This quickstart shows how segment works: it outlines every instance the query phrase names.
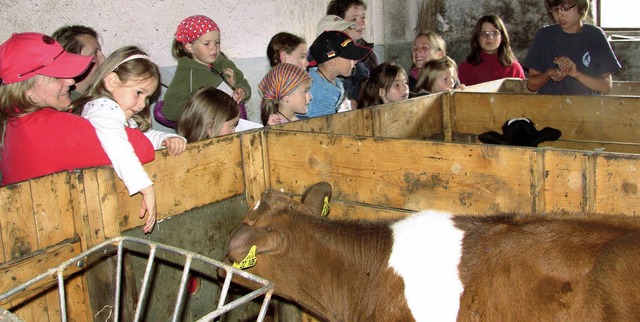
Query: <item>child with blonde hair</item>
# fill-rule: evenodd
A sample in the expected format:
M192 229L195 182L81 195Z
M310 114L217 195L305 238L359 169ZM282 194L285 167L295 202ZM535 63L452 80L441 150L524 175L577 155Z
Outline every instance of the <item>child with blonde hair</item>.
M250 98L251 90L250 85L236 65L221 52L220 45L220 28L211 18L200 15L186 17L177 27L172 47L173 56L178 60L176 72L164 96L162 111L165 118L170 121L177 121L185 108L185 103L194 92L205 86L212 86L224 91L233 97L236 102L241 103L246 101ZM242 118L246 117L244 112Z
M429 61L422 67L415 91L418 95L423 94L428 94L451 91L459 86L459 83L457 79L457 64L449 56L445 56L439 59Z
M409 87L411 92L418 92L415 90L419 77L420 73L423 67L428 61L441 58L446 56L446 43L440 35L432 31L428 31L419 34L415 37L412 48L412 67L409 72Z
M310 75L303 69L296 65L285 63L281 63L272 68L259 84L259 90L263 98L261 104L261 118L264 125L273 125L285 123L292 121L298 120L297 114L306 114L308 106L312 99L310 91L312 81Z
M368 107L404 100L409 97L409 90L406 70L401 67L392 63L385 62L373 69L369 78L364 82L360 97L359 107Z
M97 81L88 89L88 96L75 102L76 106L84 103L81 113L95 128L101 144L112 163L116 173L123 181L131 195L140 192L143 198L139 215L141 219L148 214L143 231L148 234L154 229L157 213L153 183L146 173L127 138L125 128L139 128L149 138L155 149L167 148L174 155L178 155L186 149L186 140L178 135L151 130L149 101L156 95L160 76L158 68L145 52L134 46L127 46L114 51L97 70Z
M195 92L187 102L184 110L178 122L177 133L186 138L188 142L194 142L218 136L234 133L239 121L240 111L236 102L228 95L222 91L210 86L202 88Z

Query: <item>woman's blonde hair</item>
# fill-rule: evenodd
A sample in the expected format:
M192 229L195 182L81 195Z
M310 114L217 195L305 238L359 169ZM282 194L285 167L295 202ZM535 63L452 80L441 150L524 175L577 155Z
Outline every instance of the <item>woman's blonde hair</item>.
M419 33L414 39L413 45L418 38L422 37L426 37L433 48L432 49L437 52L438 51L442 51L443 55L446 55L446 43L442 37L438 34L436 32L430 31ZM423 66L417 66L413 65L411 68L416 67L420 69ZM413 48L412 46L412 51L415 50L415 45Z
M433 92L433 88L438 76L443 72L447 70L454 70L454 76L457 80L457 65L453 59L452 60L449 56L445 56L439 59L432 60L426 63L420 73L418 80L416 84L415 92L418 93L424 91L431 93Z
M220 132L225 122L230 121L239 116L240 112L238 105L231 96L218 89L211 86L206 86L198 90L191 95L185 106L185 108L178 121L177 129L177 133L187 139L187 142L193 142L220 135Z
M159 84L160 78L160 73L157 65L147 58L142 57L124 61L134 55L142 55L148 57L146 52L134 46L125 46L113 52L97 70L96 82L90 86L87 92L87 96L81 98L73 102L72 106L74 113L81 114L84 104L92 100L105 97L113 100L113 97L105 85L106 78L111 72L115 73L120 81L124 83L133 80L142 82L151 79L155 79ZM158 86L155 93L148 100L143 110L131 117L137 124L139 129L144 132L151 128L151 115L149 106L151 102L158 98L159 88Z
M51 78L47 76L37 75L21 82L0 85L0 148L4 147L4 136L7 123L10 119L19 117L25 115L43 108L45 106L36 106L34 102L28 97L27 92L29 90L34 86L39 78Z

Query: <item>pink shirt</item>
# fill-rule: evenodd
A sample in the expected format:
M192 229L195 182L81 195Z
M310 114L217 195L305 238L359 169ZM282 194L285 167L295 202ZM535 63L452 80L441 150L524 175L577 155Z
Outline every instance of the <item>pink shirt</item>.
M87 120L77 115L65 112L60 112L50 108L44 108L21 117L11 119L7 122L4 143L4 147L0 152L0 170L2 174L2 186L62 171L111 164L99 141L94 128ZM152 161L155 156L155 150L148 138L140 130L126 128L128 138L135 150L136 154L143 164Z
M511 66L507 66L505 67L500 64L497 54L490 54L482 52L481 54L482 62L478 65L474 66L467 61L465 61L458 66L458 76L461 84L467 85L467 86L504 78L525 78L524 70L518 61L514 61Z

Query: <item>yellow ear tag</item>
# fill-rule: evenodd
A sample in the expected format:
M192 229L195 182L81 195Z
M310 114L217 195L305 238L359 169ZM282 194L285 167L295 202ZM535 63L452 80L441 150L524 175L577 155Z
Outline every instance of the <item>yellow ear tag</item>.
M329 215L328 214L330 209L329 201L329 198L330 197L326 196L324 198L323 208L321 213L321 217L325 217Z
M256 254L256 249L257 249L256 245L253 245L250 249L247 255L240 263L234 262L232 266L234 267L242 270L255 266L257 261Z

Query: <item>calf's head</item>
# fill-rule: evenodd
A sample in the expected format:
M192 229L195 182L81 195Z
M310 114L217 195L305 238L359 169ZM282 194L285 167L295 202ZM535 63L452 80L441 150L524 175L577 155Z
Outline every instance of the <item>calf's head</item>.
M532 121L527 118L513 118L505 122L502 127L503 135L493 131L483 133L478 136L479 141L484 143L493 144L509 145L535 147L539 144L546 141L554 141L560 138L561 134L561 131L550 127L546 127L539 131L535 127Z
M308 237L316 222L323 220L321 215L328 210L325 205L331 197L331 187L328 183L322 182L309 187L305 192L300 201L285 193L274 191L265 192L239 225L232 232L228 241L227 256L231 262L241 262L247 255L252 246L256 246L256 265L246 271L274 282L277 293L288 298L295 297L294 290L285 281L291 280L290 274L294 273L301 274L308 272L308 267L296 267L310 262L305 257L309 253L300 251L299 245L305 244L305 249L313 249L315 245L306 245ZM234 282L250 288L255 286L249 281L241 279L234 280ZM316 245L319 250L324 245Z

